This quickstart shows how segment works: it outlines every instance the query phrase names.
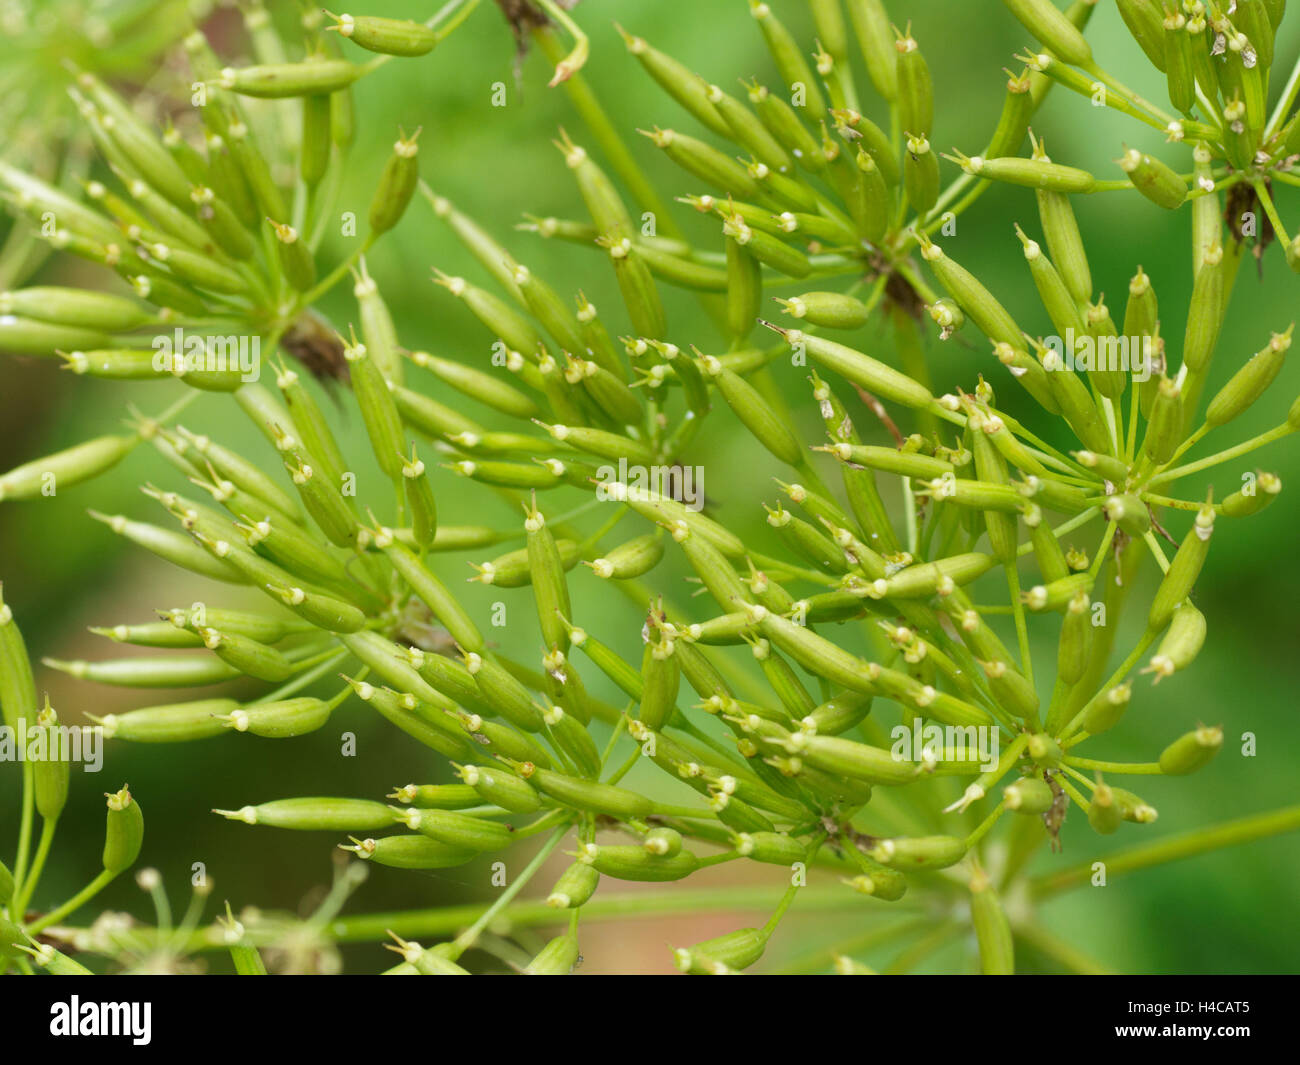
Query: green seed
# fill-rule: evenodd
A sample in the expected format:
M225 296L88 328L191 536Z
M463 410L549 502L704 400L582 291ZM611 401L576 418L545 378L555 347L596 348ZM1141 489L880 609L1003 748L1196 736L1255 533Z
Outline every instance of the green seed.
M48 733L43 730L58 729L58 715L50 705L47 695L44 708L36 715L36 728L42 730L38 735L49 735L51 739L44 758L35 761L33 768L33 780L35 808L45 821L56 821L67 802L70 777L70 766L67 754L57 747L56 733Z
M461 809L481 805L481 799L477 791L468 785L457 784L420 785L409 784L396 789L389 797L401 802L422 808Z
M331 15L336 21L336 25L327 28L367 50L383 54L410 57L425 55L433 49L439 40L438 33L422 24L411 20L347 14Z
M1004 99L1003 109L993 135L982 154L986 159L1015 156L1023 143L1034 109L1034 101L1030 90L1033 83L1026 69L1019 76L1011 75L1007 83L1007 93Z
M478 851L494 851L508 847L513 840L513 830L507 825L485 820L465 813L429 808L390 808L391 818L424 835L448 846Z
M1088 66L1092 60L1091 48L1078 28L1049 0L1004 0L1005 5L1018 20L1044 45L1066 62L1076 66Z
M1223 745L1223 731L1217 727L1202 727L1185 734L1171 744L1162 752L1158 761L1162 772L1168 775L1185 775L1196 771L1211 761Z
M79 679L114 686L148 688L167 688L201 686L220 683L240 676L240 671L217 658L206 656L176 656L172 657L140 657L92 662L60 660L49 658L43 659L44 664Z
M912 871L944 868L952 865L964 858L966 851L966 840L948 836L931 836L927 837L901 837L881 840L868 852L869 856L887 866L904 871Z
M395 401L377 361L371 358L365 345L356 343L353 337L353 343L344 345L344 355L348 363L351 383L374 454L382 470L392 479L403 476L403 457L406 447L401 418Z
M474 858L478 852L467 848L451 846L423 835L392 835L379 838L355 840L352 846L339 845L343 849L355 854L359 859L394 868L423 870L449 868L466 864Z
M730 128L730 137L765 165L782 172L792 169L793 161L785 149L771 134L757 116L738 100L723 91L716 85L708 85L705 90L707 98Z
M553 746L565 755L580 775L592 780L599 776L602 766L601 756L593 739L579 715L566 712L561 706L553 705L543 714ZM571 673L566 676L565 685L572 686L577 674ZM573 699L573 705L585 702L585 691L580 699Z
M332 93L346 88L361 75L363 68L342 59L316 59L298 63L286 63L222 69L217 85L240 95L261 98L280 98Z
M601 242L606 244L623 300L637 334L648 339L662 339L666 330L664 310L650 270L629 239L625 238L607 242L607 238L601 238Z
M923 138L908 137L903 162L904 187L909 203L921 216L927 214L937 201L939 189L939 173L937 157L931 149L929 141Z
M895 402L913 409L926 409L934 403L934 398L925 387L904 374L861 352L842 344L796 330L785 330L768 323L763 323L780 334L795 352L804 352L821 365L834 370L849 380L884 400Z
M306 291L312 287L316 278L316 270L311 250L293 227L268 219L275 232L278 261L281 270L291 286L298 291Z
M1085 573L1076 574L1034 587L1022 594L1022 600L1032 611L1039 612L1046 610L1060 611L1065 609L1081 588L1086 591L1091 584L1091 577Z
M208 649L213 651L222 660L244 674L273 683L280 683L292 674L292 664L280 651L245 636L221 632L210 627L200 629L199 633Z
M1293 325L1284 334L1273 334L1269 344L1245 363L1213 399L1206 411L1206 421L1212 426L1224 425L1244 412L1259 398L1280 372L1291 341Z
M1108 520L1114 522L1131 535L1140 536L1150 529L1150 514L1148 508L1139 497L1131 494L1120 494L1109 497L1103 507Z
M233 711L223 719L222 723L238 732L248 732L258 736L270 738L289 738L307 734L325 726L333 707L317 698L303 697L266 703L251 704Z
M677 102L714 133L729 138L732 134L729 126L708 98L705 83L676 60L652 47L642 38L632 36L615 23L628 50L659 85Z
M1015 952L1012 931L1005 912L991 881L981 868L976 866L970 878L971 903L971 916L980 955L981 972L985 975L1010 975L1014 973Z
M569 934L553 937L530 961L521 971L523 975L569 975L580 961L579 948L576 936Z
M469 786L473 788L483 801L494 804L512 812L531 813L541 808L541 800L536 791L524 780L506 770L488 766L467 765L458 767L458 775ZM430 806L423 809L437 809Z
M31 499L54 494L61 485L75 484L95 477L115 466L140 442L137 436L117 435L106 435L29 462L0 475L0 501Z
M1189 601L1184 601L1174 611L1165 636L1148 666L1143 672L1153 673L1155 683L1190 665L1203 647L1207 628L1205 616Z
M488 405L501 412L517 418L531 418L540 413L536 403L524 393L504 382L497 376L460 363L421 352L413 352L410 357L416 365L429 371L441 381L466 396Z
M621 819L644 818L653 812L654 806L651 800L634 791L616 786L573 777L534 765L530 768L526 765L516 769L539 790L564 805ZM641 847L628 848L637 851L644 856L649 857Z
M1151 201L1171 211L1182 205L1187 196L1187 187L1179 176L1166 164L1136 149L1128 149L1118 162L1136 188Z
M1101 691L1086 705L1084 715L1084 726L1090 734L1098 734L1116 726L1126 710L1131 697L1131 684L1126 683L1110 689Z
M248 805L236 810L213 810L219 815L251 825L260 825L288 830L345 832L376 830L391 827L394 821L391 808L382 803L361 799L313 797L301 797L270 801L256 805Z
M650 729L657 731L664 727L675 711L680 678L680 666L675 656L675 641L659 635L658 639L649 641L645 645L642 662L643 687L638 715L638 719Z
M1013 348L1023 347L1022 334L1014 319L975 276L949 258L938 245L934 244L922 234L922 255L945 290L951 295L980 330L991 340L1009 345Z
M390 537L391 530L387 530L374 541L420 599L424 602L462 648L468 651L482 652L484 645L483 637L464 609L441 581L426 569L410 550Z
M1050 162L1043 159L1004 158L980 156L967 158L958 156L957 160L967 173L982 178L1031 188L1048 190L1066 194L1092 192L1096 179L1091 173L1080 169Z
M1280 493L1282 485L1279 477L1272 473L1260 472L1248 493L1245 488L1234 493L1225 498L1222 504L1223 513L1231 517L1242 517L1257 513L1274 500Z
M1190 300L1183 352L1184 363L1190 371L1198 374L1204 371L1215 349L1226 313L1226 277L1225 254L1222 245L1216 243L1203 252Z
M121 790L107 796L106 834L102 860L104 870L112 875L117 875L129 868L137 859L143 844L144 826L141 809L125 785Z
M699 860L692 852L683 850L672 856L663 857L650 854L641 846L616 846L587 844L579 854L579 860L591 865L598 873L615 879L644 882L665 882L683 879L698 868Z
M1130 32L1155 67L1165 71L1167 61L1171 60L1168 49L1167 36L1163 32L1164 17L1158 0L1117 0L1119 12Z
M760 198L761 186L745 167L720 151L701 141L672 129L656 128L650 131L641 131L676 164L698 179L715 188L721 193L747 200Z
M1199 511L1192 528L1184 538L1157 591L1148 616L1148 628L1154 632L1162 631L1173 616L1175 611L1191 592L1206 559L1214 529L1214 509L1208 501Z
M882 0L848 0L848 12L871 80L878 94L888 101L894 100L897 94L897 62L891 39L889 19Z
M827 772L874 784L889 785L903 784L916 779L920 772L920 765L895 758L889 751L838 736L811 735L806 733L795 733L790 737L789 746L792 752L808 764Z
M169 743L208 738L222 734L226 730L220 717L239 709L239 704L229 699L212 699L193 702L148 707L92 719L102 727L105 738L118 738L129 742L152 743Z
M556 882L547 898L547 905L561 909L571 909L581 907L593 896L599 883L600 875L594 867L582 861L576 861L565 870Z
M909 33L901 34L895 43L899 117L902 128L905 133L921 139L928 138L932 130L934 109L933 88L929 67L920 50L916 41Z
M240 584L246 580L241 573L212 556L196 544L186 535L146 523L128 520L122 515L109 516L91 510L91 516L109 527L112 531L171 563L211 579Z
M646 534L613 548L602 556L585 563L598 578L623 580L638 578L653 569L664 556L664 537L657 533Z
M769 5L761 0L750 0L750 13L758 22L779 74L792 93L795 102L802 102L813 115L822 115L826 109L826 104L802 50L788 30L773 14Z
M769 935L762 930L755 928L745 928L698 943L689 948L677 948L673 951L675 963L680 972L699 975L741 971L756 963L762 957Z
M411 137L399 136L386 163L371 203L369 218L372 234L384 233L398 223L405 212L414 194L419 178L416 139L421 131L417 130Z
M1047 812L1052 806L1055 798L1051 788L1044 780L1038 777L1023 777L1004 789L1003 798L1006 808L1020 814L1029 815L1038 815Z
M1088 819L1091 826L1100 834L1112 834L1118 829L1123 820L1122 811L1112 789L1103 783L1098 783L1094 791L1088 809Z

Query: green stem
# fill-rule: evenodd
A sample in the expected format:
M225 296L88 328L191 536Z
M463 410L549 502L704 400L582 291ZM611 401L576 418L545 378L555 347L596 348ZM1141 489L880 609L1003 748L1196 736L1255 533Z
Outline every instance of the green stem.
M1105 862L1108 876L1131 872L1264 838L1300 830L1300 804L1264 813L1245 817L1180 834L1161 841L1126 848L1106 857ZM1028 884L1034 899L1045 899L1090 882L1094 874L1093 861L1089 861L1061 871L1031 879Z
M1155 640L1158 634L1147 629L1138 644L1117 670L1112 675L1097 691L1105 692L1121 682ZM1061 732L1060 736L1065 739L1069 739L1081 724L1086 708L1086 704Z
M1262 139L1266 140L1281 128L1287 117L1300 92L1300 59L1297 59L1284 89L1266 127Z
M22 765L22 789L20 823L17 855L13 873L15 883L21 885L25 879L30 849L34 810L34 764L25 760Z
M1127 763L1097 760L1072 756L1068 756L1063 760L1066 764L1080 769L1131 775L1158 775L1163 772L1158 763Z
M1295 432L1289 424L1285 423L1233 447L1194 462L1159 473L1147 483L1152 486L1172 480L1177 479L1243 455Z
M513 899L539 869L567 833L569 826L565 825L554 833L550 839L545 842L538 852L510 886L504 890L495 902L480 914L473 924L455 939L453 945L458 954L472 947L480 934L502 910L508 907Z
M66 916L74 912L97 894L113 880L117 874L103 869L90 883L65 903L41 917L26 928L27 932L33 936L49 926L56 924Z
M1057 937L1035 922L1013 925L1013 935L1034 950L1048 958L1059 963L1070 972L1082 975L1111 975L1112 971L1099 964L1066 941Z
M1027 623L1024 605L1021 599L1021 584L1016 563L1012 561L1005 566L1010 597L1018 640L1022 671L1028 683L1033 686L1033 674Z
M1289 248L1291 244L1291 239L1279 214L1272 198L1264 182L1256 178L1251 184L1283 247Z
M57 819L45 819L43 823L41 835L31 867L11 901L10 911L18 920L25 912L28 901L32 898L50 850L57 826Z

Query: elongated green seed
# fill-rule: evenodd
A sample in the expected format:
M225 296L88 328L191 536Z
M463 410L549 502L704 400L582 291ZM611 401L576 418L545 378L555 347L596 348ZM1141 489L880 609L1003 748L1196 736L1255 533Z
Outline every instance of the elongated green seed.
M223 69L218 80L219 86L240 95L262 98L280 98L332 93L347 87L363 73L361 67L342 59L318 59L299 63L286 63Z
M352 846L339 845L354 854L360 859L393 868L422 870L450 868L466 864L474 858L478 852L468 848L449 845L424 835L398 835L356 840Z
M247 805L235 810L214 810L213 812L232 820L247 824L302 831L329 831L340 832L376 830L391 827L394 822L391 808L382 803L364 799L317 797L300 797L265 802L257 805Z
M698 868L699 860L692 852L683 850L671 856L651 855L641 846L602 845L587 844L579 854L579 860L591 865L601 875L621 880L651 882L665 882L683 879Z
M248 732L254 735L270 738L289 738L307 734L321 728L328 721L332 708L329 703L309 696L263 703L251 704L232 711L222 719L224 725L238 732Z
M54 495L61 485L71 485L95 477L113 467L127 455L139 441L139 437L123 435L106 435L27 463L0 475L0 500L22 500Z
M1090 47L1080 31L1060 10L1051 0L1004 0L1005 5L1018 20L1044 45L1066 62L1073 65L1086 66L1091 62L1092 54Z
M1187 187L1174 171L1165 163L1136 149L1128 149L1118 162L1136 188L1151 201L1167 209L1173 210L1182 205L1187 196Z
M129 868L137 859L143 844L144 828L143 816L139 805L125 785L121 790L107 796L106 836L102 856L103 869L110 874L117 875Z
M1162 772L1168 775L1185 775L1196 771L1211 761L1223 745L1223 731L1217 727L1201 727L1180 737L1171 744L1162 752L1158 761Z
M439 41L437 32L420 23L411 20L362 15L341 14L329 16L336 20L336 24L327 28L367 50L383 54L411 57L427 54Z
M1206 421L1213 426L1223 425L1245 412L1259 398L1281 371L1286 353L1290 346L1293 329L1291 325L1285 333L1273 335L1268 345L1246 362L1212 400L1206 411Z
M388 157L372 200L369 215L371 229L374 234L384 233L398 223L405 212L414 194L419 178L417 158L418 148L416 141L420 131L418 130L409 138L402 136L394 143L392 154Z

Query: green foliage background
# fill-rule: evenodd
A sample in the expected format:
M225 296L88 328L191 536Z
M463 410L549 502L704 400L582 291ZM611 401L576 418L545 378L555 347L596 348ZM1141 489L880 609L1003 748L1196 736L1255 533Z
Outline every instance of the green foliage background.
M1288 485L1279 503L1254 520L1221 519L1197 599L1211 626L1206 649L1193 668L1154 687L1140 679L1128 717L1090 756L1143 761L1198 721L1223 724L1227 740L1222 755L1196 778L1142 779L1142 794L1160 810L1159 824L1101 839L1074 812L1064 831L1065 853L1037 855L1036 870L1091 860L1126 844L1295 801L1300 677L1300 578L1292 496L1300 482L1300 449L1283 442L1250 457ZM353 699L321 733L284 743L234 736L183 746L109 745L102 775L74 774L72 798L36 905L64 898L98 870L103 792L128 780L147 816L143 863L158 867L177 907L187 894L192 862L204 862L221 901L295 910L329 881L329 836L287 833L224 822L208 810L297 794L380 795L397 784L434 779L422 752ZM583 288L615 331L626 330L611 272L593 251L508 231L524 212L581 218L581 204L551 139L564 124L579 142L591 143L539 55L528 54L515 81L513 42L498 11L486 4L447 43L425 59L392 62L357 86L358 141L339 208L363 213L397 128L422 126L420 168L427 183L509 242L519 258L566 293ZM1052 929L1119 971L1295 971L1300 953L1293 889L1300 876L1300 837L1290 836L1224 851L1074 892L1048 905ZM108 476L44 501L0 506L0 579L34 656L107 657L125 650L85 633L85 625L148 620L154 609L205 598L238 606L237 596L155 562L85 516L86 507L138 517L151 514L136 486L149 480L179 488L175 473L145 448ZM648 173L666 196L701 191L631 130L658 124L699 132L624 51L613 18L725 87L744 75L774 83L770 61L742 0L584 0L575 13L593 39L587 75ZM1000 4L893 0L891 14L912 23L937 80L936 150L976 151L996 123L1011 55L1029 42ZM485 365L490 339L474 319L429 280L431 266L492 284L418 197L401 225L368 258L406 346ZM48 361L7 359L0 380L0 470L117 426L129 399L159 412L173 395L170 384L155 394L69 376ZM1118 316L1137 265L1150 273L1175 339L1191 284L1189 211L1169 215L1132 193L1074 198L1097 283ZM964 217L944 247L983 278L1027 330L1048 332L1011 225L1038 228L1030 192L995 187ZM695 444L709 496L723 502L722 516L750 543L773 543L756 500L775 501L774 470L724 407ZM1111 177L1125 137L1173 162L1187 159L1128 121L1057 89L1034 124L1055 159ZM1210 384L1211 390L1297 314L1297 283L1276 246L1266 254L1261 278L1249 259L1242 269ZM486 896L489 872L487 859L444 874L375 869L348 909L360 911L424 907ZM578 622L624 652L638 652L638 611L583 571L570 576ZM927 320L928 348L939 386L971 386L981 370L1017 414L1031 407L980 344L940 343ZM1088 33L1102 62L1140 93L1163 99L1163 87L1109 4L1100 4ZM183 416L183 423L271 464L271 450L225 396L206 396ZM143 704L136 693L81 684L38 666L38 680L66 720ZM539 646L528 595L456 582L480 619L498 598L510 607L508 626L490 635L532 659ZM690 941L665 919L643 958L630 938L591 952L598 928L584 923L588 970L667 968L666 942ZM1279 424L1300 388L1295 356L1277 383L1214 449ZM479 513L488 495L441 470L435 478L443 522L514 521L503 506ZM845 933L849 917L798 916L768 950L769 962ZM718 338L693 298L666 289L671 339L715 351ZM810 443L822 437L803 371L776 365ZM144 897L127 876L92 903L153 919ZM6 848L13 844L18 773L0 771L0 819ZM102 275L58 257L44 267L42 282L101 284ZM428 17L430 4L396 0L348 5L352 12ZM1274 68L1289 70L1300 47L1299 18L1284 21ZM813 38L804 4L786 0L772 5L804 42ZM708 248L720 247L713 224L674 204L677 219ZM651 582L685 599L682 569L672 551ZM233 59L242 45L237 18L219 15L217 48ZM342 329L356 309L345 284L321 308ZM1232 492L1253 462L1213 470L1216 497ZM351 948L348 967L371 972L385 964L376 947ZM866 351L887 350L888 335L872 323L852 340ZM355 457L367 452L359 421L345 418L344 450ZM957 946L929 960L927 969L970 968ZM469 576L466 556L439 556L443 576ZM1055 627L1043 625L1034 647L1048 661L1055 654ZM348 253L350 240L337 236L318 260L327 266ZM357 733L358 757L339 757L339 731ZM1030 427L1063 444L1060 429L1039 417ZM508 106L490 107L492 83L506 83ZM1296 196L1279 195L1283 218L1297 219ZM1242 757L1240 736L1257 737L1256 757ZM411 369L416 386L435 396L433 379ZM1204 489L1184 481L1187 499Z

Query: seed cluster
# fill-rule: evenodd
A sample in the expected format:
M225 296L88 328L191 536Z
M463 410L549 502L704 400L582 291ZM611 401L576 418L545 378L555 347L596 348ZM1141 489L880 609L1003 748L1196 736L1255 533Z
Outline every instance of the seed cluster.
M623 305L607 319L570 281L547 280L421 179L416 134L400 136L384 166L358 251L320 276L315 249L352 135L351 86L379 62L353 63L344 46L391 56L424 56L452 29L345 14L307 23L293 62L278 39L256 65L224 66L197 30L184 45L205 96L201 150L173 130L158 134L100 77L79 71L72 95L122 194L90 181L86 203L4 162L0 184L18 217L56 216L55 244L126 276L139 298L35 286L0 295L0 348L62 358L77 375L147 381L175 377L198 391L228 392L277 453L283 477L177 420L192 391L164 414L0 475L0 499L30 499L106 471L145 443L193 487L145 486L154 520L95 514L112 531L185 570L266 594L265 613L199 606L94 631L159 654L45 664L89 681L146 689L260 681L264 694L145 707L98 719L111 740L169 744L235 732L284 739L323 729L352 697L449 762L457 781L402 784L387 797L286 797L217 813L243 824L344 834L358 860L406 870L457 867L537 834L548 842L511 888L467 933L430 949L398 937L399 973L453 973L480 931L566 837L573 860L546 898L571 921L522 971L570 972L583 906L600 904L602 880L680 881L704 866L745 859L794 870L772 920L673 953L682 972L723 974L755 964L813 866L832 868L850 895L966 899L983 972L1011 972L1021 928L999 904L1039 844L1070 845L1069 807L1103 835L1156 820L1155 808L1105 777L1195 772L1223 746L1222 730L1202 723L1145 764L1085 758L1081 745L1122 721L1140 665L1158 682L1192 665L1208 625L1192 598L1217 522L1258 512L1280 493L1280 479L1262 470L1222 502L1167 496L1174 482L1300 430L1300 399L1278 428L1202 460L1183 456L1249 408L1281 373L1293 330L1284 324L1201 410L1246 235L1223 227L1221 192L1261 207L1296 270L1300 256L1271 199L1300 156L1293 84L1270 119L1265 88L1282 3L1189 3L1165 17L1153 1L1120 4L1126 23L1168 82L1176 120L1098 67L1083 32L1094 4L1005 0L1035 41L985 148L946 156L960 173L943 187L931 70L911 26L893 33L881 0L812 4L820 44L810 58L767 3L750 1L778 79L729 92L620 28L628 52L700 128L641 130L684 174L683 203L718 226L715 251L691 244L649 190L581 79L587 38L556 4L535 33L591 130L591 147L562 132L556 143L589 219L531 218L519 228L604 253ZM498 288L435 271L435 281L489 331L495 357L481 366L406 348L364 257L401 220L417 191ZM1071 197L1136 191L1159 206L1194 213L1193 297L1173 315L1136 262L1120 329L1095 285ZM1053 85L1093 98L1193 148L1191 181L1139 147L1124 147L1115 181L1051 159L1028 126ZM996 181L1033 190L1037 217L1012 226L1055 339L1029 335L969 266L947 226ZM727 407L781 493L765 510L777 551L762 554L727 525L742 501L679 491L688 464L700 422ZM203 332L232 317L276 350L275 389L200 359L161 366L137 338L165 323ZM533 662L503 654L433 565L434 555L478 551L473 580L531 600L543 642ZM345 380L381 476L361 482L295 362ZM629 597L644 645L639 663L614 651L615 634L588 631L590 584L578 564ZM37 717L34 680L20 635L6 609L0 635L0 700L8 725ZM926 366L927 313L941 341L965 336L987 367L968 390L939 394ZM273 135L243 98L294 99L298 171L292 192L273 175ZM104 878L130 867L141 847L140 808L126 789L110 797ZM361 333L331 334L310 307L351 271ZM662 288L696 293L718 330L712 341L676 335ZM1125 652L1115 637L1144 567L1162 571L1141 638ZM521 507L516 528L484 526L453 475ZM240 971L258 971L272 928L220 932ZM888 133L861 113L849 38L893 119ZM661 565L679 551L704 594L688 608ZM34 807L52 825L68 787L37 775ZM1030 624L1060 632L1055 664L1030 661ZM783 358L807 369L808 393L783 395L772 368ZM1026 428L1019 389L1060 426L1049 439ZM899 361L864 352L863 330L884 323ZM664 777L652 795L622 780L644 762ZM1009 848L995 856L982 841L1010 813ZM329 674L345 682L328 700L298 693ZM769 288L803 288L775 300L789 322L764 320ZM555 501L576 487L598 502L566 513ZM815 411L824 432L809 440L792 409ZM18 930L31 935L66 915L63 907ZM638 225L620 181L657 226ZM18 899L35 886L20 854ZM1183 321L1181 360L1164 338Z

